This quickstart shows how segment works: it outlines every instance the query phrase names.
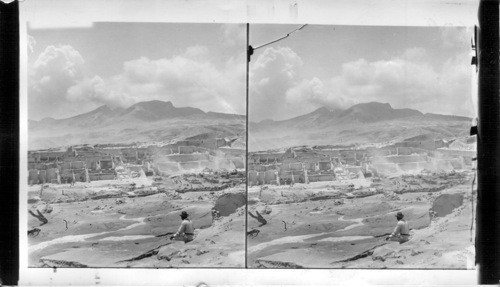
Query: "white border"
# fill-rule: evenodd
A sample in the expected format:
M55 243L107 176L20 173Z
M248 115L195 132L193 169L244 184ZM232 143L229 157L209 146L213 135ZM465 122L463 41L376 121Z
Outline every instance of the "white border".
M477 270L362 270L316 269L300 270L208 269L69 269L27 268L27 179L27 37L27 21L34 27L57 28L66 27L89 26L93 21L148 22L237 23L272 23L401 26L472 26L477 24L477 6L479 1L471 0L299 0L175 0L168 1L152 0L131 1L125 0L87 0L83 1L71 0L26 0L20 3L21 86L20 101L20 229L19 244L26 248L20 248L20 285L188 285L197 285L202 282L211 286L222 285L339 285L381 284L388 285L475 285L477 278Z
M27 60L27 37L26 22L24 21L20 10L20 19L19 23L20 39L19 43L20 45L20 67L20 95L19 99L20 111L20 120L19 124L20 128L19 140L20 144L19 167L20 168L19 175L19 230L19 263L20 267L19 274L20 278L19 282L21 283L23 270L26 270L28 255L27 228L27 195L28 185L27 181L28 175L27 154L28 150L27 146L28 140L28 125L27 90Z

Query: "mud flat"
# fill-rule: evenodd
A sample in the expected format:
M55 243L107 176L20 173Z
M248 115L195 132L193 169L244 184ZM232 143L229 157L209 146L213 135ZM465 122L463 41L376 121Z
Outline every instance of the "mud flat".
M241 203L234 205L227 216L212 219L212 211L219 197L229 194L244 196L244 184L238 183L228 185L223 189L216 187L211 192L207 185L201 190L191 191L185 186L182 193L175 191L176 186L170 188L170 178L135 178L124 180L97 181L90 183L77 183L73 186L66 184L47 184L40 193L40 185L30 186L28 208L36 214L38 209L49 222L45 224L28 214L28 230L40 229L28 237L29 266L34 267L216 267L244 267L244 228L245 216ZM181 222L179 215L183 209L189 213L195 227L196 238L187 244L169 239L171 234L176 232Z
M261 268L437 268L465 269L474 267L474 249L471 240L472 207L471 202L471 185L472 175L466 172L452 172L377 179L366 184L346 181L342 182L326 182L311 184L296 184L292 186L275 186L253 187L249 189L249 211L253 214L259 213L266 221L264 225L249 216L248 237L248 266ZM411 228L411 240L403 244L384 240L396 225L395 213L402 211Z

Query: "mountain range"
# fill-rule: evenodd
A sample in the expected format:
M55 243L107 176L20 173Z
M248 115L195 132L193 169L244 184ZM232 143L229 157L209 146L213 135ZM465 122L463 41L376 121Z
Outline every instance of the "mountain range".
M75 127L97 127L116 124L125 121L140 121L145 123L177 118L205 119L209 120L218 119L245 121L245 116L234 114L228 114L212 112L205 112L200 109L191 107L175 107L170 101L166 102L157 100L152 101L140 102L126 108L116 108L112 109L105 105L86 113L63 119L45 118L39 121L29 120L29 128L34 129L47 127L52 128L60 126Z
M39 121L29 120L28 125L29 131L28 138L29 142L28 146L30 150L43 149L82 144L105 144L167 142L204 133L211 134L215 137L241 137L245 135L246 118L242 115L211 112L205 112L200 109L191 107L176 107L170 102L156 100L136 103L128 108L111 108L105 105L86 113L63 119L45 118Z
M246 148L246 119L244 115L207 112L191 107L176 107L170 102L154 101L136 103L128 108L113 108L102 106L92 111L64 119L45 118L39 121L29 120L29 150L84 144L118 144L168 142L202 134L207 134L217 137L241 138L235 143L236 147ZM250 114L248 127L249 151L275 149L289 146L327 144L363 144L399 141L418 136L438 139L451 138L468 135L471 119L466 117L425 113L412 109L393 109L389 103L370 102L358 104L346 109L330 109L323 107L304 115L280 121L268 120L252 123Z
M251 121L251 125L257 128L261 126L278 125L288 125L298 127L312 125L316 126L325 124L332 125L347 123L368 123L401 119L412 117L422 119L461 121L471 121L471 118L451 115L445 115L428 113L424 114L418 110L410 109L395 109L388 103L371 102L358 104L344 110L340 109L335 109L331 110L325 107L322 107L310 113L285 120L277 121L267 119L256 123Z
M277 121L267 119L259 122L249 122L249 150L253 151L284 148L288 146L329 144L338 145L364 144L400 141L417 136L425 135L426 138L443 139L464 136L469 132L471 118L459 116L425 113L412 109L395 109L388 103L371 102L358 104L346 109L330 109L322 107L310 113L289 119Z

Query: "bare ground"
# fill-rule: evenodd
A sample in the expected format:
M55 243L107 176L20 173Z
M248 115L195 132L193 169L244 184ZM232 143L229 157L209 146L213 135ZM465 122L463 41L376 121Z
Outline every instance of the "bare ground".
M226 193L245 193L244 185L237 183L222 190L189 192L185 187L182 194L171 189L165 189L163 180L154 181L149 178L138 178L119 181L98 181L90 183L77 183L73 186L67 185L46 185L40 194L40 185L30 187L28 208L36 213L37 208L48 219L48 223L42 225L35 217L28 215L28 229L38 228L41 232L28 236L29 266L34 267L208 267L214 266L233 267L244 267L244 253L239 254L244 248L244 213L241 208L229 216L218 219L212 223L212 209L218 197ZM176 231L181 222L179 215L182 210L187 211L194 222L196 237L192 242L186 243L170 240L170 235ZM169 257L160 256L166 247L171 247L179 252L173 256Z
M473 268L474 250L471 240L472 209L471 200L471 173L434 173L361 182L363 181L297 184L292 187L288 186L253 187L249 189L249 212L259 211L268 223L262 226L256 220L249 218L248 230L259 230L258 234L254 231L248 238L248 262L249 267L266 268L442 268L460 269ZM395 213L402 211L411 226L411 240L403 244L386 241L386 237L396 225ZM442 194L459 194L464 201L449 214L442 217L435 217L436 213L429 212L435 200Z

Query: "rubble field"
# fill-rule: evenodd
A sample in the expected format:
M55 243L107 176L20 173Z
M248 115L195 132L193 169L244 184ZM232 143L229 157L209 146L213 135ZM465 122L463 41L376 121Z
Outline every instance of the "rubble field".
M446 171L426 172L388 177L373 177L322 182L314 182L307 184L298 183L289 185L265 185L249 187L248 196L249 212L247 232L248 248L247 264L251 268L378 268L459 269L474 268L474 217L473 207L476 193L472 188L473 172L463 171ZM385 240L397 224L395 216L398 211L403 213L410 226L410 241L401 244Z
M86 182L76 182L72 184L41 184L29 186L28 194L28 247L30 267L244 267L245 227L245 178L243 172L233 171L217 171L206 170L198 173L191 173L169 176L156 176ZM181 222L180 215L181 211L188 211L195 228L195 239L188 243L170 240L170 236L176 232Z

